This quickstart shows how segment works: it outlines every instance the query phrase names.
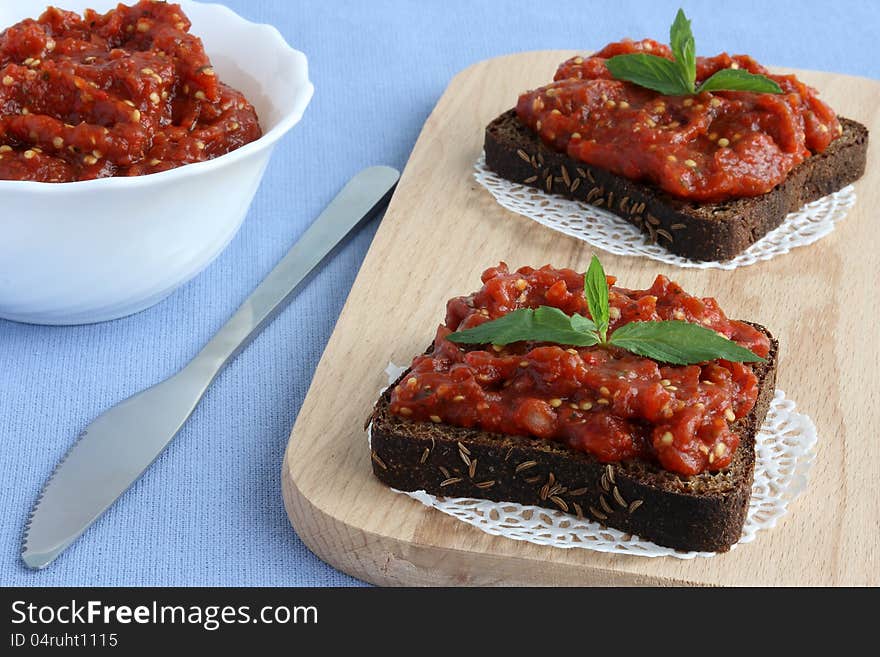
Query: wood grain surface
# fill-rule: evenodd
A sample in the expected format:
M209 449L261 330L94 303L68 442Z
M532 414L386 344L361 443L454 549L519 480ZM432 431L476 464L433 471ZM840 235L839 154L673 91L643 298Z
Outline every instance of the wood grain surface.
M880 82L828 73L798 71L841 114L865 123L873 133L866 177L857 184L858 204L827 238L770 261L732 271L681 269L646 259L600 253L606 270L629 288L648 287L657 273L667 274L694 294L716 297L730 317L754 320L770 328L782 343L778 384L815 422L820 436L808 489L773 530L760 532L756 540L727 554L689 561L603 554L587 550L550 548L491 536L386 488L373 477L363 424L385 380L384 369L389 360L404 365L428 343L444 316L446 299L478 289L482 270L503 260L514 266L551 264L585 270L594 248L503 209L473 180L473 164L481 151L484 125L514 104L519 93L550 81L557 64L572 53L559 51L523 53L480 62L456 76L428 119L318 367L289 442L282 468L284 501L293 526L309 548L328 563L356 577L382 585L615 585L638 584L763 585L880 585L880 350L877 294L880 289L880 240L876 214L880 199Z

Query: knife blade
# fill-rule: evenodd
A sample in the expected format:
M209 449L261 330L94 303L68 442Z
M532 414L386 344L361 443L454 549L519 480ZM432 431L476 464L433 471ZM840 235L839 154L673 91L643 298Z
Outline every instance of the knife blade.
M37 569L46 567L108 509L147 469L180 430L222 368L244 349L293 297L301 282L351 231L373 216L389 201L400 174L391 167L377 166L362 170L352 178L222 328L188 364L169 378L115 405L88 425L50 475L27 520L22 541L22 559L27 566Z

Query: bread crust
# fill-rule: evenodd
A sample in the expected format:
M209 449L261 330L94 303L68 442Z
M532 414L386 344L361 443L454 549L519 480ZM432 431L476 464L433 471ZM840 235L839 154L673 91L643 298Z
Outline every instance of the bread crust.
M840 118L844 133L823 152L810 157L790 172L785 181L764 195L716 203L697 203L675 198L652 186L635 182L598 167L588 165L548 148L535 133L518 119L515 110L509 110L490 123L486 128L484 146L487 166L504 178L607 209L635 225L651 239L676 254L696 261L724 261L739 254L782 223L788 213L798 210L805 204L838 190L860 178L864 173L867 153L868 129L854 120Z
M674 549L725 552L740 539L751 492L755 462L755 440L774 394L779 345L766 328L754 325L770 337L771 347L767 362L753 366L758 379L758 399L751 413L733 426L742 439L732 462L724 471L683 477L639 459L604 465L588 454L549 440L486 432L439 423L414 422L389 413L392 386L381 395L369 419L371 427L372 468L376 477L388 486L405 491L423 490L434 495L454 497L471 497L535 505L580 515Z

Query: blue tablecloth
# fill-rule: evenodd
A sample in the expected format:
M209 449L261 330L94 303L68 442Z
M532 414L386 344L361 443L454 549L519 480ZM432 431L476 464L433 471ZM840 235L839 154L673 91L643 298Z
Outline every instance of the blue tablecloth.
M307 550L288 523L280 495L280 464L287 439L319 358L375 230L375 224L360 233L305 287L291 306L220 376L179 436L140 481L47 571L31 572L18 559L22 524L46 477L82 427L110 405L174 372L215 332L351 175L366 165L385 163L403 169L421 126L454 73L479 60L516 51L556 48L595 48L621 36L650 36L663 41L679 1L627 1L553 4L505 1L432 1L225 0L247 19L275 24L291 44L308 54L316 93L302 123L281 143L239 236L205 272L159 305L132 317L99 325L49 328L0 322L0 583L4 585L359 585L358 581L325 565ZM728 3L690 0L687 4L700 53L747 52L763 62L880 78L877 37L880 32L880 8L875 0L825 2L744 0Z

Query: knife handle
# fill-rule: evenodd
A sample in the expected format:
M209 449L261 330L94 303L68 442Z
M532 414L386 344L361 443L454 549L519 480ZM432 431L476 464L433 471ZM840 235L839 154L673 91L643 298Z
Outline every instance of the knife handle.
M400 173L391 167L375 166L363 170L350 180L229 320L181 372L175 378L180 382L200 386L203 392L227 363L236 357L271 320L289 303L297 289L314 267L318 264L357 226L373 217L383 206L392 193Z

